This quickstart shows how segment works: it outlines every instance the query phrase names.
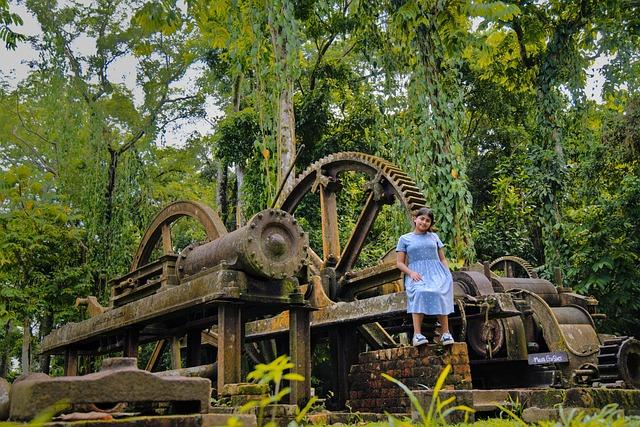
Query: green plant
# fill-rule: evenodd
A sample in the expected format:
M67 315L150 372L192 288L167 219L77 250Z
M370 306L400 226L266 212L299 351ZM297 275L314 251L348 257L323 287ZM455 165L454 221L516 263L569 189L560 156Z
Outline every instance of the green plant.
M240 408L240 413L245 413L254 408L258 408L257 417L257 426L272 427L276 426L275 417L276 411L271 411L271 418L269 422L263 425L265 410L268 406L279 402L290 393L291 387L282 387L282 380L295 381L304 381L304 377L298 374L287 371L294 367L287 355L281 355L270 363L256 365L255 370L248 374L247 380L255 382L259 384L269 384L273 392L262 399L249 401ZM288 425L293 426L298 426L317 400L317 397L313 396L302 409L297 408L295 419ZM229 420L227 427L233 427L237 426L239 421L235 418Z
M503 415L507 415L511 418L515 420L521 421L522 415L525 408L523 403L520 401L518 395L514 400L512 396L509 396L509 399L506 405L496 405L501 409L500 416L502 419ZM503 408L506 409L508 410L503 410Z
M386 379L394 383L400 387L409 398L413 406L417 411L420 417L423 426L440 425L447 425L446 417L456 411L465 411L465 424L468 418L468 414L476 412L470 407L463 405L459 405L452 407L447 407L455 401L455 396L451 396L443 401L440 399L439 394L446 378L451 370L451 365L447 365L442 371L439 376L434 387L429 408L426 412L413 392L404 384L400 381L384 373L380 374ZM399 420L389 414L389 425L399 425L403 426L412 424L405 421Z
M44 426L51 422L55 416L63 411L69 407L69 402L62 400L52 405L45 409L37 415L30 421L26 424L21 422L0 422L0 426L7 427L39 427Z
M556 421L546 421L540 422L540 427L572 426L570 427L587 426L613 426L613 427L629 425L622 412L615 403L607 405L597 412L591 414L574 408L567 408L559 407L559 414L560 420Z

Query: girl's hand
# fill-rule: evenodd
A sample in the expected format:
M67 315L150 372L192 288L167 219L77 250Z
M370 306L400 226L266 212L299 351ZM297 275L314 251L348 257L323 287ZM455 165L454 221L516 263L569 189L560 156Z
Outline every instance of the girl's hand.
M413 281L420 281L422 280L422 276L420 273L413 271L412 270L409 274L409 275Z

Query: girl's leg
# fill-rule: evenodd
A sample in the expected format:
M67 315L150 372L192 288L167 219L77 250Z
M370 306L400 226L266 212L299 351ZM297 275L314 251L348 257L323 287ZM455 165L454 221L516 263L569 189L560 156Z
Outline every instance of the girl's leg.
M440 327L438 332L439 332L441 336L444 332L445 333L449 332L448 315L438 315L437 317L439 324L440 322Z
M412 319L414 332L414 336L421 333L422 319L423 321L424 314L420 313L412 313Z

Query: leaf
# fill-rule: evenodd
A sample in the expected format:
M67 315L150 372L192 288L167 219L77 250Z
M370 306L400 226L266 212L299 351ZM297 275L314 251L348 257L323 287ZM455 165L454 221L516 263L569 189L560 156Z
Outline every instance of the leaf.
M304 381L305 379L305 377L299 374L295 373L288 373L283 376L283 379L291 381Z

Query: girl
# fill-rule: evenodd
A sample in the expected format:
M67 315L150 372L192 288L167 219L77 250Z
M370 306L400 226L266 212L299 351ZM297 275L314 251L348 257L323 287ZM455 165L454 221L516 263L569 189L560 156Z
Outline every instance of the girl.
M448 314L454 312L453 301L453 281L443 249L443 244L435 232L434 225L434 216L430 208L420 208L412 219L415 225L414 231L401 236L396 248L398 269L405 273L404 284L408 299L408 307L407 312L412 315L414 333L412 342L414 346L426 344L429 340L420 332L424 315L436 315L440 325L441 338L440 342L444 345L451 345L454 341L449 331L448 320Z

